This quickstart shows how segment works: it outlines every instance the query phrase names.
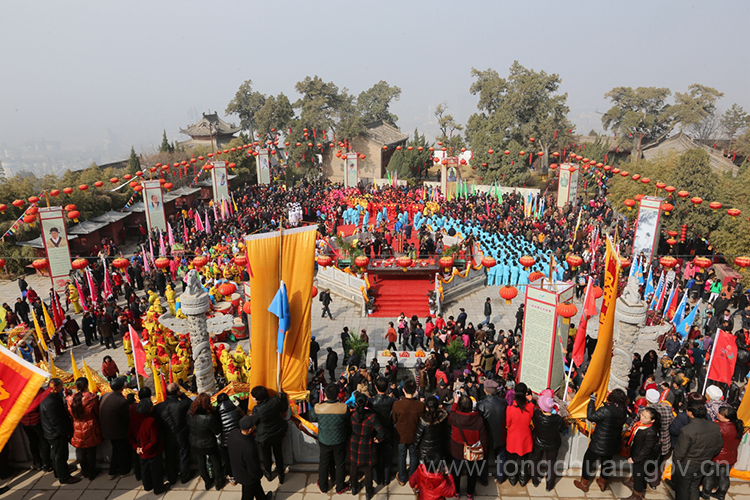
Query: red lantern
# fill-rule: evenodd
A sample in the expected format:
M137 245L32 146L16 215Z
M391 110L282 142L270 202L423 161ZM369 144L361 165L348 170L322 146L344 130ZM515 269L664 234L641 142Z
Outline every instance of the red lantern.
M727 214L731 216L733 219L741 214L741 212L739 209L733 208L727 210Z
M665 213L665 215L669 215L670 213L674 208L675 207L671 204L669 203L665 203L662 205L662 209Z
M615 174L615 175L620 173L622 171L618 168L616 167L612 169L612 173Z
M667 186L663 189L667 192L671 194L672 193L676 190L676 188L672 186Z
M640 174L635 174L632 176L632 180L637 181L642 178Z
M143 186L141 185L139 185L134 188L135 193L136 192L141 192L143 190Z
M64 194L68 195L69 196L73 193L73 189L69 187L67 187L62 190Z
M489 269L490 268L494 267L496 265L496 261L497 260L492 257L486 256L481 259L481 263L484 267Z
M24 206L25 202L24 200L17 199L12 202L12 205L16 207L16 208L20 208Z
M635 206L636 202L635 200L631 199L627 199L623 202L626 207L630 210Z
M645 184L649 184L651 181L651 179L649 178L641 178L641 183Z
M695 258L693 262L695 266L700 268L702 269L706 269L712 266L712 262L711 259L704 257L699 256Z
M140 171L137 171L135 175L137 176L135 177L142 177L144 174L144 172L139 170ZM202 157L201 158L202 160Z
M32 262L32 267L38 271L41 271L47 269L49 265L48 260L45 258L40 258L42 259L37 259Z
M163 270L165 273L170 264L170 260L168 258L164 257L160 257L155 260L154 264L157 268Z
M39 197L35 196L32 196L28 198L29 203L31 204L35 204L39 202L40 201Z
M84 192L88 190L88 185L84 184L80 185L79 186L79 190L84 191Z
M670 247L674 246L677 242L675 239L669 238L671 239L667 239L666 242Z
M566 261L572 268L574 270L582 265L583 261L583 260L580 256L573 254L571 254L567 256Z
M169 182L165 182L167 183L164 183L164 189L167 189L165 190L170 191L173 187L173 183Z
M234 261L235 265L236 265L243 268L247 265L248 261L247 255L243 254L239 254L234 257Z
M631 260L627 258L624 257L619 259L619 263L621 268L626 268L630 266L631 264Z
M676 266L678 262L677 259L671 256L665 256L659 259L659 263L664 267L668 269L670 269Z
M533 282L545 276L543 272L537 271L535 271L530 273L528 278L529 282Z
M369 258L365 256L357 256L354 260L355 265L360 268L366 268L366 267L369 263Z
M243 304L242 309L243 312L248 315L251 315L251 301L249 300Z
M519 258L519 262L526 270L535 264L535 260L532 256L526 255Z
M620 174L622 177L627 177L629 176L629 172L627 171L621 171Z
M327 267L331 265L332 264L332 260L330 256L324 255L322 255L317 258L317 262L319 266L323 267Z
M399 257L396 262L398 266L404 268L404 270L410 266L411 266L412 262L413 262L411 258L406 256L402 256L404 257Z
M594 298L596 299L600 298L603 295L603 291L601 287L597 286L593 286L592 289L593 295L594 293Z
M710 202L708 207L715 211L722 208L722 203L718 202Z
M318 294L318 288L313 285L311 292L312 299L313 298L315 298Z
M197 256L193 258L192 263L193 267L200 270L202 268L208 263L208 258L204 256Z
M6 262L5 261L5 260L0 258L0 269L4 267L5 267Z
M677 195L682 198L686 198L689 196L689 192L687 191L682 190L677 192Z
M32 227L36 221L36 215L25 215L23 218L23 222L31 225Z
M453 257L451 256L444 256L439 259L439 266L442 268L449 269L453 267L455 261Z
M26 214L29 215L35 215L39 212L39 208L35 206L31 206L26 210Z
M553 163L549 165L549 169L554 171L555 170L558 168L558 164L554 163Z
M750 257L742 256L740 257L736 257L734 260L735 265L740 266L738 267L745 268L750 267Z
M124 180L128 181L132 179L132 175L130 174L125 174L123 177Z
M693 197L692 196L691 201L694 205L698 205L702 203L703 201L703 199L699 197Z
M675 238L678 234L678 232L673 230L669 230L667 233L670 237Z
M519 153L520 156L524 156L526 154L525 151L521 150Z
M0 204L0 213L4 214L7 210L8 208L6 204Z
M637 202L641 202L645 195L641 194L638 194L634 197Z
M512 286L506 285L500 289L499 294L505 301L505 305L511 305L512 299L517 296L518 292L516 288Z
M61 191L57 189L54 189L50 191L50 195L54 197L58 197L61 193Z
M97 181L94 183L95 187L99 188L103 187L104 184L103 181Z
M573 304L568 302L564 302L557 305L557 314L563 317L563 324L569 324L572 317L575 316L578 311L576 306Z
M504 153L505 155L509 155L510 154L510 150L505 150Z
M80 212L76 210L74 210L69 212L68 211L67 217L72 220L77 223L80 216Z
M115 268L120 269L124 269L128 267L129 263L128 259L127 259L120 257L113 260L112 264Z
M226 282L219 285L218 289L219 293L223 296L231 296L236 290L236 286L234 283L230 282Z

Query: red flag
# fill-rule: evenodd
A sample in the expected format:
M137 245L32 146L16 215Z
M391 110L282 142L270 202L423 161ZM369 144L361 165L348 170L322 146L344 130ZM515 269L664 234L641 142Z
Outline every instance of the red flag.
M674 316L679 303L679 290L675 290L675 292L672 296L672 299L670 303L667 308L667 318L671 320Z
M313 135L316 140L317 138L316 130L313 127Z
M717 334L712 351L707 378L714 381L730 384L734 373L737 355L737 346L734 336L722 330L717 330Z
M0 346L0 390L0 449L4 447L26 411L33 404L38 404L39 390L44 380L49 374L29 363L5 348Z
M133 329L132 325L129 325L130 336L133 350L134 362L137 373L147 378L150 378L145 367L146 359L146 354L140 335Z
M589 277L587 287L585 293L584 303L583 308L583 315L588 317L592 317L597 314L596 301L593 291L594 282L592 277Z
M162 401L166 400L167 393L166 390L166 385L167 387L163 373L160 372L159 374L161 385L160 383L160 387L162 394ZM170 379L172 378L171 371L170 369Z
M607 163L607 160L608 156L609 155L605 154L603 162L606 163Z
M554 132L554 134L553 138L555 138L556 140L557 136L557 132L558 134L557 128Z
M585 341L587 326L587 320L586 316L582 316L577 330L572 353L571 355L572 361L576 366L580 366L584 362L585 345Z

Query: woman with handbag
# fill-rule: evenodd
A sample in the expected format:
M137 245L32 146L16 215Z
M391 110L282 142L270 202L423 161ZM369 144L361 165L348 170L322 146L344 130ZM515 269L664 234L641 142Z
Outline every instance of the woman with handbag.
M478 478L485 458L485 450L489 449L488 435L482 417L473 408L472 400L467 396L460 396L451 411L448 419L451 429L450 451L453 458L453 465L451 469L455 484L456 491L455 498L458 499L460 494L460 478L465 469L467 477L467 499L472 500Z
M530 479L529 471L530 455L533 450L533 440L531 424L534 413L534 403L529 400L530 396L527 386L523 383L518 383L515 387L513 403L506 410L507 439L506 446L506 474L511 485L515 486L518 481L523 488Z
M639 420L634 423L628 442L630 449L630 457L628 461L632 466L632 477L623 483L632 490L632 495L625 500L638 500L642 499L646 490L647 474L656 474L657 466L661 451L659 432L661 427L659 413L653 408L647 407L641 412Z

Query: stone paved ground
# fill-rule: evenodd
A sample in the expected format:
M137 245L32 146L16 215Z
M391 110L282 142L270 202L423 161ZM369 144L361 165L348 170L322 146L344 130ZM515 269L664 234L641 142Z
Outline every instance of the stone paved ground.
M46 474L30 471L17 476L7 484L12 488L2 499L15 500L126 500L143 499L186 500L241 500L241 487L228 485L220 492L213 490L205 491L201 479L195 479L185 485L178 484L173 489L158 497L151 492L145 492L133 476L109 481L104 473L93 481L83 480L76 484L61 487L50 473ZM478 483L475 495L475 500L489 500L495 498L526 500L537 498L564 499L615 499L629 496L630 492L619 482L612 482L610 487L605 493L594 487L586 495L573 486L573 477L563 477L552 492L546 492L543 485L535 488L531 484L523 488L517 485L513 487L506 483L499 486L493 481L485 487ZM263 486L266 491L274 491L274 500L307 500L340 498L333 494L322 494L316 486L317 474L308 472L291 472L283 485L278 485L277 479L270 483L263 479ZM376 489L376 499L407 500L415 498L410 488L393 481L389 486ZM733 483L726 500L750 500L750 483ZM667 500L673 498L671 490L662 485L655 491L649 490L645 497L650 500ZM341 499L352 498L351 493L341 495ZM364 500L364 490L358 496L359 500ZM465 478L463 484L465 492Z

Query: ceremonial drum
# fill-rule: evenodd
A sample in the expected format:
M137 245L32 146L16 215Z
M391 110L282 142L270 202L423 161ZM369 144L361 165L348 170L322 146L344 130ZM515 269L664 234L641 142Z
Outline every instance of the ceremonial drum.
M232 334L234 335L235 339L240 340L248 338L248 333L247 326L243 323L241 318L238 317L234 319L234 325L232 328Z
M222 302L218 302L212 306L212 309L216 312L226 314L231 314L232 312L232 303L223 301Z
M239 310L240 306L241 296L240 294L235 292L231 296L231 303L234 309L235 310Z

